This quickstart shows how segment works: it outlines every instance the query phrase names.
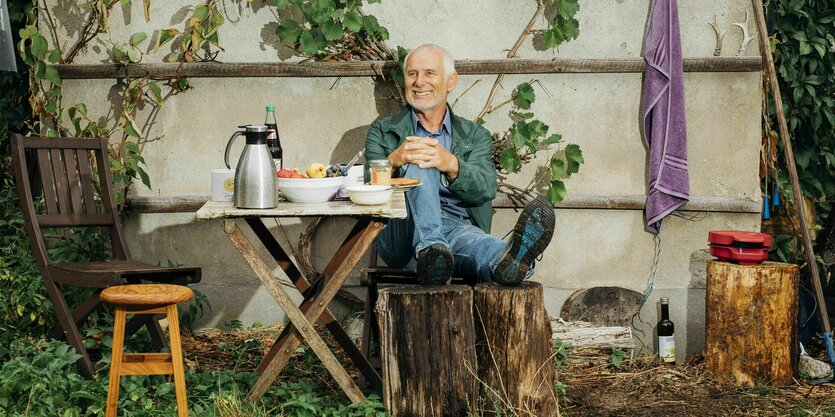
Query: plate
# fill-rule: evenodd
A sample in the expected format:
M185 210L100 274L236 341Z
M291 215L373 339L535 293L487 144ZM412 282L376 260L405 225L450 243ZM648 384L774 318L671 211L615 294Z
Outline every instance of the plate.
M407 191L418 186L422 185L422 183L420 182L412 185L408 185L394 186L393 187L395 191Z

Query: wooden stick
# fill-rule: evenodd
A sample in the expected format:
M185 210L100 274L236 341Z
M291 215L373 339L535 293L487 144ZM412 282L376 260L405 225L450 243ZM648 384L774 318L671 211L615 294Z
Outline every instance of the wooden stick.
M768 39L768 35L763 5L760 0L751 0L757 19L759 45L764 61L765 71L769 80L770 88L774 101L778 122L780 137L784 146L784 153L789 173L799 219L801 232L803 238L806 257L811 276L811 280L814 285L820 314L824 327L824 332L831 332L829 319L811 239L808 222L805 216L804 201L799 182L793 151L792 141L787 126L782 99L772 55Z

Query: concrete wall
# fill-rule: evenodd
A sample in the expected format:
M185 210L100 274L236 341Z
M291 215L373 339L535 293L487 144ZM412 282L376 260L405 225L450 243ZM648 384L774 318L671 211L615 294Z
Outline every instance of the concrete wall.
M152 133L163 137L144 148L153 189L137 185L132 190L138 196L209 195L210 169L222 167L223 146L238 124L261 122L266 104L276 104L286 165L303 167L312 162L344 162L361 147L370 122L397 109L386 90L368 78L192 79L193 89L167 102L158 117ZM537 79L535 114L569 142L581 144L586 162L579 174L567 181L569 194L600 195L638 195L646 193L646 153L639 131L641 74L555 74L508 76L496 102L504 100L517 83ZM686 73L685 80L692 197L759 198L758 165L760 142L760 73ZM558 210L556 238L540 263L535 279L546 285L548 309L556 315L565 298L577 289L601 285L616 285L643 292L651 272L656 243L644 229L641 210ZM126 224L134 257L152 262L171 260L204 268L204 281L195 287L209 296L213 308L202 324L215 327L233 319L269 324L283 316L223 233L219 222L197 223L192 214L147 214L132 216ZM364 8L390 30L390 44L411 48L427 41L445 45L457 59L501 59L535 10L535 2L490 0L424 1L387 0ZM661 239L653 293L640 318L653 324L657 319L655 303L662 294L671 297L673 319L679 327L678 341L696 351L703 343L704 283L692 277L691 262L705 248L708 229L759 229L759 214L692 213L667 219ZM582 1L579 12L581 36L556 51L539 51L530 39L520 48L520 58L639 58L649 0ZM276 19L271 9L256 3L254 10L244 8L239 19L234 2L227 2L227 23L219 31L224 50L217 59L224 62L299 60L275 40ZM735 55L742 34L730 22L742 21L751 4L746 0L680 1L679 6L684 57L709 57L714 51L714 35L708 24L716 13L720 26L727 30L723 55ZM112 11L111 30L76 60L77 64L106 62L107 40L126 42L132 33L170 27L182 28L192 3L183 1L151 1L151 24L145 23L140 1ZM64 102L85 101L93 114L108 114L113 97L113 80L66 80ZM484 104L494 77L462 76L453 98L478 81L453 109L463 117L474 117ZM62 25L61 38L76 38L83 12L63 1L49 2ZM272 229L281 242L295 241L305 224L303 220L287 220ZM494 221L494 234L503 235L512 227L516 214L511 210L499 210ZM506 130L510 121L502 111L488 117L486 126L493 131ZM335 249L326 237L313 248L321 267L322 259ZM340 232L347 225L329 221L323 230ZM518 184L526 184L531 168L514 178ZM162 62L164 54L147 55L143 62ZM751 43L745 54L757 56L756 43Z

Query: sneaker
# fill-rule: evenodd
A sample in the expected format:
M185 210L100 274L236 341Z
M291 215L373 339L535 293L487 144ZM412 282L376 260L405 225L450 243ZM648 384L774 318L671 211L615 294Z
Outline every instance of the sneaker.
M436 243L422 249L418 255L417 262L417 279L419 284L424 285L445 285L450 281L453 269L453 259L452 254L446 246L440 243Z
M532 264L538 256L542 254L552 239L555 222L555 215L553 206L544 197L537 197L526 205L519 217L514 228L509 250L505 252L494 270L494 281L502 285L518 285L524 280Z

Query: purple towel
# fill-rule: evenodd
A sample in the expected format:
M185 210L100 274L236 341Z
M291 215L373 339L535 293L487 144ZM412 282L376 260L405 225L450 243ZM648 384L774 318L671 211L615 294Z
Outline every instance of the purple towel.
M646 64L644 81L642 110L644 139L649 153L649 187L645 210L647 230L655 235L659 232L663 218L689 201L689 188L683 76L683 62L681 49L679 23L676 0L654 0L645 36L644 57Z

